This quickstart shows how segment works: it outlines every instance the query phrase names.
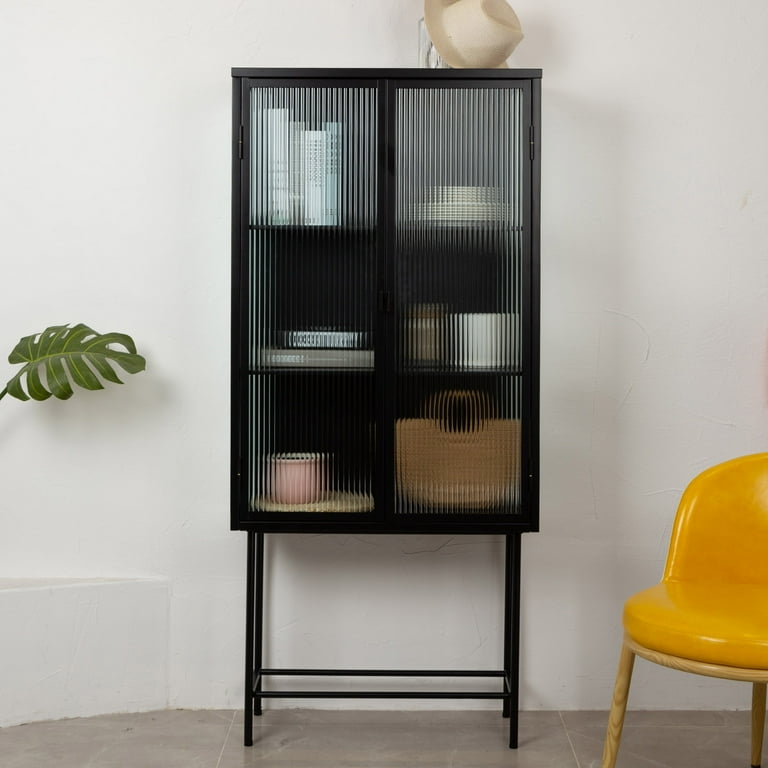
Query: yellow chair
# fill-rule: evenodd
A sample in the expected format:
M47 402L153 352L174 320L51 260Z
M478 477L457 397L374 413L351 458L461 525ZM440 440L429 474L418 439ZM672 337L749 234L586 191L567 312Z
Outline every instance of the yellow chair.
M752 682L752 766L760 766L766 706L766 683L768 679L768 452L734 459L712 467L695 478L686 489L678 507L662 582L631 597L625 603L623 616L624 636L603 754L602 768L614 768L620 742L635 656L678 670L715 677Z

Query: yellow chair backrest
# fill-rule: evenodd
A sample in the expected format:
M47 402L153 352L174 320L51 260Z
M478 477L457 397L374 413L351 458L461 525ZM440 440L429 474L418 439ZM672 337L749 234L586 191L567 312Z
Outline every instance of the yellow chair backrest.
M674 523L664 577L664 581L712 581L742 584L768 583L768 452L736 458L717 465L705 471L692 480L682 496Z

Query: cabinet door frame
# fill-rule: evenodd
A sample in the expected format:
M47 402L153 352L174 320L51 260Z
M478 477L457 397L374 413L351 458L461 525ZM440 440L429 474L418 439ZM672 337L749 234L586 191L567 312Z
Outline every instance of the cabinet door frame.
M317 70L233 69L232 261L231 390L231 529L266 532L473 533L510 533L539 530L539 315L540 129L540 70ZM395 407L389 394L395 372L393 295L395 290L393 253L395 233L394 185L395 179L395 93L399 87L450 88L514 88L523 89L523 124L530 127L530 149L523 188L524 214L522 340L523 393L522 398L521 500L519 515L479 514L435 515L412 520L395 513L394 482L394 435ZM378 121L376 160L378 167L375 233L377 254L378 308L375 324L376 352L374 373L379 427L377 433L378 464L374 489L375 511L363 515L282 513L255 517L248 505L247 440L244 430L248 408L249 354L247 315L251 169L250 158L250 91L252 87L357 87L377 88Z
M410 70L405 77L401 73L387 80L387 108L385 113L387 142L387 187L383 207L391 217L387 230L387 292L396 295L394 240L395 236L394 215L396 208L396 156L397 90L421 88L429 90L508 89L521 92L520 126L525 133L522 139L525 151L521 151L522 169L521 200L522 204L521 297L522 340L521 367L522 372L520 490L519 515L475 512L420 515L396 514L394 494L390 494L386 510L391 529L395 531L469 533L536 531L539 526L538 500L539 402L539 205L540 157L537 146L540 121L540 73L525 71L507 71L507 78L495 70L480 73L470 70L441 70L438 78L432 70L428 78L418 70ZM395 445L394 428L396 415L391 398L386 405L382 420L386 432L384 458L387 463L382 474L394 478ZM397 374L393 349L389 358L391 382ZM396 334L394 317L392 316L389 337L393 341Z
M239 530L288 531L329 529L347 530L359 526L384 526L384 506L380 503L381 427L376 430L376 453L379 459L372 468L375 506L372 511L355 513L281 512L251 512L249 501L249 451L247 427L250 379L252 375L289 377L313 374L286 371L279 374L251 371L249 328L249 296L251 251L250 230L262 228L252 223L252 110L251 93L253 89L369 89L375 92L377 136L373 149L377 171L376 208L369 230L374 243L372 257L375 261L374 289L370 299L377 308L374 314L373 329L374 366L370 374L379 418L382 386L381 362L387 355L382 353L381 304L384 247L382 243L381 206L384 185L385 141L383 134L384 81L369 77L335 76L327 79L312 71L308 76L290 76L282 72L270 72L268 76L257 76L250 72L235 78L233 84L233 181L232 388L231 435L233 463L231 485L231 529ZM308 225L296 224L284 228L309 235L314 228ZM278 232L284 227L264 225L263 229ZM347 231L343 225L337 229L341 233Z

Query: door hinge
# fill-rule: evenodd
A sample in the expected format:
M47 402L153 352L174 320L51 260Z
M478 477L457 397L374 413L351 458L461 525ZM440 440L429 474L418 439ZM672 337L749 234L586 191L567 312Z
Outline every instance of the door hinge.
M535 157L535 126L530 124L529 129L529 156L532 161Z
M244 126L240 124L239 129L238 148L239 158L243 160L244 154Z

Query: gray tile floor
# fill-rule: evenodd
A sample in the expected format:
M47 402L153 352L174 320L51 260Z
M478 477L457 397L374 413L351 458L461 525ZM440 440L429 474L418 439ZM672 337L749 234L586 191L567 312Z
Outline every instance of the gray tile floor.
M242 747L243 712L175 710L42 722L0 729L0 768L228 768L255 766L262 768L400 768L420 766L439 768L480 768L502 766L513 768L594 768L600 765L606 712L524 712L520 714L519 750L507 749L507 721L495 712L416 711L402 712L293 710L271 710L255 720L253 748ZM749 764L749 712L670 712L628 712L617 768L677 768L694 764L698 768L746 768Z

